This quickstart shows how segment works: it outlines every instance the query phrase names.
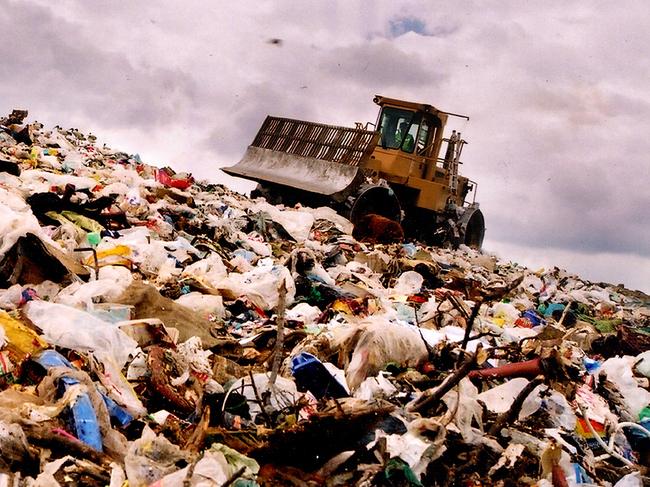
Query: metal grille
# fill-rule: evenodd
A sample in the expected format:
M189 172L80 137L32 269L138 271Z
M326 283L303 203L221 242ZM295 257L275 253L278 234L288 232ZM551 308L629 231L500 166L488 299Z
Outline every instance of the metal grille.
M357 166L367 158L373 151L379 139L379 134L373 131L328 125L268 116L264 122L253 142L253 146L291 154L334 162L352 166Z

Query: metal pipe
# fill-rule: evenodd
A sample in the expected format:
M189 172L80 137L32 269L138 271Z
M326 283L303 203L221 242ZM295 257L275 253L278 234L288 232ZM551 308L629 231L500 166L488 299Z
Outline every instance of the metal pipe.
M447 115L465 119L469 122L470 118L471 117L463 115L444 111L438 110L438 113L442 113Z

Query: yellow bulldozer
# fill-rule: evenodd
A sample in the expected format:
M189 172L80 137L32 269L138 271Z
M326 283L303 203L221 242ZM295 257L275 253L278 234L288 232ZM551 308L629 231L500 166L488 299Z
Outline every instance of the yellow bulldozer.
M240 162L222 170L229 174L259 182L251 196L264 196L270 203L290 205L300 203L312 206L330 206L356 224L367 214L378 214L401 223L407 236L429 244L458 246L464 244L474 248L481 248L485 232L484 217L476 201L477 183L459 174L460 156L466 142L459 132L444 133L449 116L470 119L465 116L442 111L430 105L378 96L373 100L380 108L376 123L356 124L356 128L350 128L268 116Z

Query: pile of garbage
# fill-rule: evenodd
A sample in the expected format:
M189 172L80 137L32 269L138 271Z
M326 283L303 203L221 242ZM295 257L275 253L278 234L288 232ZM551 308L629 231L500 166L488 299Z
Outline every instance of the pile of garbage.
M138 157L96 145L95 138L76 131L25 123L26 111L15 111L0 123L0 485L220 486L316 486L645 485L650 458L650 296L618 286L589 282L557 268L537 271L464 247L455 250L427 247L415 242L376 244L355 240L351 223L328 208L274 206L170 170L145 164Z

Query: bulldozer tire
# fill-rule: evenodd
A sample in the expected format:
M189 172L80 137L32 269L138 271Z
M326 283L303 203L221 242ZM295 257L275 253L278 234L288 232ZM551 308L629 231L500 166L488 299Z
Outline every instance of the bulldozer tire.
M401 206L397 197L392 189L388 187L371 185L372 186L364 186L353 200L349 212L349 220L356 225L365 216L371 214L376 214L397 222L401 222L402 218Z
M480 209L477 208L472 210L467 210L466 214L461 219L461 241L470 248L479 249L481 248L483 242L485 231L484 217Z

